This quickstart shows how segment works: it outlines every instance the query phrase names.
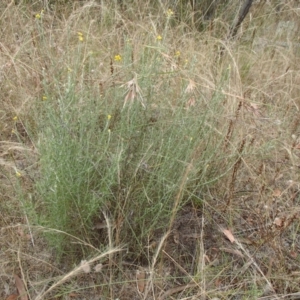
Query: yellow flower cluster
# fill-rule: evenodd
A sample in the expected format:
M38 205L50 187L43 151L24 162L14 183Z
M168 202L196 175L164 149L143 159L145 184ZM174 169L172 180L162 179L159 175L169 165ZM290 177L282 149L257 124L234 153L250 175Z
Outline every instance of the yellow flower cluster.
M42 17L44 13L44 10L41 10L41 12L36 14L35 17L36 19L40 20Z
M121 54L120 56L119 54L114 56L114 61L119 62L122 60Z
M163 40L162 39L162 36L160 35L159 35L155 38L159 41Z
M174 14L173 10L169 9L168 9L166 13L167 17L170 18L174 15Z
M77 32L78 40L81 42L85 41L84 40L83 34L81 32Z

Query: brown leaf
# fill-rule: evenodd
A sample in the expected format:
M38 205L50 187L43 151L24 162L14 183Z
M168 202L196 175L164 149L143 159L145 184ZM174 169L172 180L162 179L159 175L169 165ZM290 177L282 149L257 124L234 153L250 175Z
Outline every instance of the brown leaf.
M146 276L145 272L141 267L140 269L136 271L136 274L137 286L140 293L143 293L145 288L146 280L145 281Z
M22 228L19 226L18 225L17 233L20 237L26 239L26 240L30 240L31 238L32 237L28 234L25 234L23 228Z
M17 294L12 294L5 299L7 300L17 300L19 295Z
M273 197L280 197L281 195L281 191L279 189L275 189L273 193Z
M256 103L252 103L251 101L250 106L253 110L258 110L259 108L259 107Z
M233 235L230 230L225 229L221 229L221 230L223 233L228 239L231 243L234 243L235 241L235 239Z
M17 232L19 236L24 237L24 235L25 235L23 230L19 225L17 228Z
M25 287L23 282L18 275L14 274L15 283L20 296L19 300L28 300L28 299Z
M295 259L296 259L298 255L297 252L293 251L290 251L290 256Z
M69 294L69 297L74 298L74 297L78 297L80 295L78 294L73 292Z
M218 289L222 284L222 283L221 279L216 279L215 284L215 285Z

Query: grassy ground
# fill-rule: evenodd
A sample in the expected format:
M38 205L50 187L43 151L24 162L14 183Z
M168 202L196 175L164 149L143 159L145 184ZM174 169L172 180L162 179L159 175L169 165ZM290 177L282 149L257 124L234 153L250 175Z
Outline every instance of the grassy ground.
M252 7L235 40L225 41L238 9L229 3L212 21L193 22L190 6L135 1L122 5L109 1L77 3L45 2L46 7L27 1L1 3L0 75L1 97L0 120L0 207L1 217L0 246L0 294L3 299L16 299L15 293L23 288L30 299L299 299L299 293L299 154L300 149L299 130L299 76L298 9L291 4L257 3Z

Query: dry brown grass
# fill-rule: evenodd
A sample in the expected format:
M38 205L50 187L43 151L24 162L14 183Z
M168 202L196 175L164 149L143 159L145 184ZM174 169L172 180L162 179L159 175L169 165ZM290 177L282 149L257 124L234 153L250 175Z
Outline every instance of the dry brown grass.
M71 237L75 246L89 249L87 261L94 264L98 259L103 265L99 273L94 270L84 273L82 265L75 266L68 261L57 263L55 255L40 233L51 229L32 226L37 214L24 209L25 201L32 198L41 206L40 199L36 198L34 184L39 175L38 131L36 107L40 106L44 95L58 96L70 69L78 74L78 81L89 86L93 95L110 95L110 91L128 83L135 73L143 72L139 67L140 55L163 30L165 14L145 15L146 7L123 11L107 3L87 2L83 5L57 6L57 12L45 10L41 20L34 17L43 7L23 3L16 6L14 1L0 4L2 35L0 41L0 83L1 89L0 132L0 215L0 246L0 296L5 299L16 290L13 274L18 274L23 281L31 299L50 299L55 296L60 299L210 299L214 297L221 299L289 299L299 294L299 220L300 216L299 199L300 134L299 67L300 48L297 35L299 24L298 8L289 3L283 5L280 15L272 4L257 4L242 27L239 39L229 44L218 35L229 26L217 19L210 30L200 33L181 23L168 29L164 37L165 50L149 51L149 56L160 55L160 61L166 72L174 71L179 76L160 76L153 78L149 93L157 93L157 102L152 104L154 119L165 110L176 110L179 106L177 98L185 81L191 82L186 91L186 109L192 113L201 108L211 109L210 101L218 92L223 98L213 129L222 142L225 159L219 162L219 169L208 169L211 174L218 174L233 160L232 167L202 194L203 204L191 203L181 211L175 197L173 209L166 233L158 231L144 247L149 259L123 261L122 251L116 254L113 246L120 247L112 228L114 223L117 229L123 224L105 215L109 250L94 254L99 250L76 237ZM188 177L203 148L202 144L196 146L178 190L178 200L188 182ZM114 55L126 52L127 46L132 48L126 69L113 63ZM227 228L237 240L231 244L219 228ZM79 56L77 32L82 32L84 37L83 50ZM174 97L164 98L165 87L171 87ZM93 63L93 73L86 73L89 63ZM218 52L222 46L226 53L219 59ZM73 70L79 66L73 57L78 57L81 70ZM136 269L143 275L136 279ZM124 101L132 97L125 94ZM176 51L180 51L180 57L175 56Z

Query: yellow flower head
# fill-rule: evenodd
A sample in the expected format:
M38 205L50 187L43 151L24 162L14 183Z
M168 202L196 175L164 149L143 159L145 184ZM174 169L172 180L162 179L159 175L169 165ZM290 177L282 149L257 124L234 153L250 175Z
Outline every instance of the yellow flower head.
M46 101L47 100L47 96L43 95L42 100Z
M15 121L19 118L16 116L14 116L13 119Z
M44 13L44 10L41 10L41 12L36 14L35 17L35 18L39 20L40 19L41 19Z
M176 51L175 53L175 57L179 57L181 54L181 52L180 51Z
M18 171L16 169L16 177L21 177L23 175Z
M108 120L110 120L112 116L108 114L107 117Z
M169 18L173 16L174 14L173 10L169 9L168 9L166 13L167 17Z
M155 38L159 41L163 40L162 39L162 36L160 35L159 35Z
M81 32L77 32L78 40L81 42L83 42L84 38L82 33Z
M114 60L117 62L121 61L122 59L121 55L117 54L119 55L116 55L114 56Z

